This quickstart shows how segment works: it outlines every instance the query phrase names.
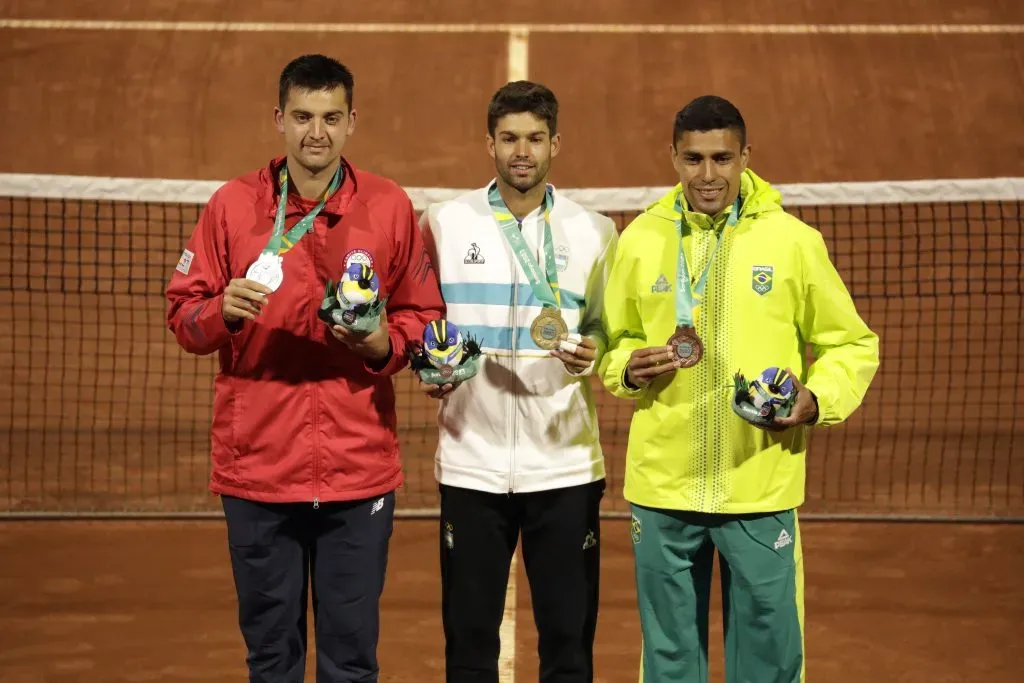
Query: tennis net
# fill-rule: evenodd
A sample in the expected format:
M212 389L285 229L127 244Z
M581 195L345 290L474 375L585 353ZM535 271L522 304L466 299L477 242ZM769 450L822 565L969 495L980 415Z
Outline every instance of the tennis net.
M6 379L0 388L0 516L171 515L219 515L218 503L207 491L214 356L198 358L182 352L165 326L164 287L201 210L219 182L13 175L0 175L0 370ZM845 425L811 431L805 517L1024 519L1024 459L1013 455L1024 447L1021 419L1022 385L1022 251L1024 179L994 179L835 184L779 185L787 209L822 231L835 262L867 323L881 336L882 365L862 408ZM400 514L436 514L437 502L432 466L436 430L434 403L420 395L407 372L395 378L406 481L399 493ZM613 398L595 385L609 481L604 510L611 517L626 512L620 486L632 403ZM621 228L668 188L565 189L575 199L614 218ZM417 209L460 192L449 189L410 188Z

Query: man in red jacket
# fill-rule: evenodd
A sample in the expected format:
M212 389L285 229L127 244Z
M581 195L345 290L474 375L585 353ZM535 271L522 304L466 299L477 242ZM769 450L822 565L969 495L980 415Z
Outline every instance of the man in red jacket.
M214 386L211 490L222 498L250 682L301 683L305 664L307 584L312 581L318 683L377 681L378 618L397 488L401 482L392 376L404 367L406 342L420 338L427 321L444 315L443 303L409 198L394 182L356 169L340 153L355 127L352 75L341 63L317 54L297 58L283 69L275 121L287 153L263 168L228 182L210 198L167 286L168 325L185 351L200 355L218 352L220 363ZM379 296L388 301L377 328L367 334L325 324L317 316L327 281L336 282L351 264L369 265L379 278Z

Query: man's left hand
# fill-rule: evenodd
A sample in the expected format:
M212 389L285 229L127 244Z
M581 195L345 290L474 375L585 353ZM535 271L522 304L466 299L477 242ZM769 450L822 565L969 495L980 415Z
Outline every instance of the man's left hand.
M596 343L589 337L570 336L561 338L559 349L552 350L550 354L562 361L568 371L572 374L578 374L586 370L596 358Z
M380 316L380 324L374 331L367 333L354 332L340 325L334 325L329 328L334 337L343 343L349 348L367 360L378 364L388 358L392 352L387 320L386 310L382 310Z
M803 424L811 424L818 419L818 407L814 396L811 391L806 388L791 369L787 367L786 371L792 378L797 398L788 417L774 417L773 427L767 428L772 431L780 431Z

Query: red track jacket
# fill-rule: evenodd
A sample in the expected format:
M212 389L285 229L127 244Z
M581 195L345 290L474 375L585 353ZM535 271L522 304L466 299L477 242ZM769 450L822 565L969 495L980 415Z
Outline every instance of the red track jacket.
M444 315L444 306L409 197L394 182L353 168L344 160L345 180L316 218L314 229L283 255L284 280L257 318L229 331L222 316L222 293L231 279L244 276L271 236L278 197L277 173L284 161L282 156L264 168L226 183L209 200L167 287L168 325L185 351L200 355L219 352L219 368L214 385L211 492L267 502L321 502L364 499L395 490L402 483L392 377L405 366L406 341L420 338L427 321ZM380 278L380 294L385 297L393 356L378 373L334 337L317 315L327 279L337 282L347 260L369 257ZM292 196L288 205L286 231L319 203Z

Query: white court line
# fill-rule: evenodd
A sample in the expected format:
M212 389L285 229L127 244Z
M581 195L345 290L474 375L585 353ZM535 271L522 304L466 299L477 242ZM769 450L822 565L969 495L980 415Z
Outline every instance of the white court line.
M508 33L508 66L507 81L527 80L528 76L529 50L529 32L525 30L515 30Z
M514 683L515 677L516 649L516 592L517 558L514 551L511 561L502 621L499 631L500 643L500 649L498 665L499 683Z
M129 31L324 33L525 33L640 34L737 34L765 35L780 34L805 35L825 34L886 35L1024 34L1024 24L688 24L525 24L503 23L300 23L278 22L217 22L45 19L1 19L0 28L14 29Z

